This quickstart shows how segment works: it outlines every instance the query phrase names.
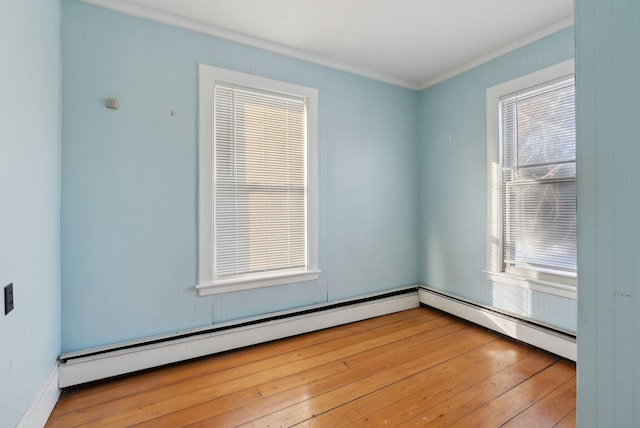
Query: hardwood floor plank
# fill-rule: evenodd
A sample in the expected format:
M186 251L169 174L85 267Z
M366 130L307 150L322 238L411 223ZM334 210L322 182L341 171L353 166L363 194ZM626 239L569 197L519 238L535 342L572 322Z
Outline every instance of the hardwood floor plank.
M312 333L307 336L299 336L283 341L277 341L223 353L197 360L162 368L164 376L158 376L156 370L150 371L92 386L75 391L68 392L63 395L57 409L63 414L66 410L66 403L71 402L74 408L88 407L103 403L129 395L136 395L159 387L173 384L261 360L268 356L278 355L297 350L304 347L337 339L368 330L357 325L339 326L336 331L328 330Z
M438 365L452 358L452 354L461 354L496 340L495 336L478 331L478 335L474 335L463 341L455 340L449 345L434 351L415 360L389 367L385 370L311 398L297 404L273 413L254 422L251 426L277 425L278 422L283 422L288 425L296 424L334 408L343 403L354 400L370 391L374 391L399 380ZM446 338L454 337L453 333Z
M505 366L490 366L481 372L483 362L476 366L467 366L466 370L456 372L450 382L445 378L441 385L437 385L436 379L432 379L413 394L406 397L391 394L395 401L380 405L374 412L367 415L346 426L352 426L366 424L373 426L380 426L384 425L395 426L405 423L409 426L416 425L424 425L427 421L430 425L443 426L450 426L450 422L446 422L446 414L461 414L465 409L472 409L478 407L553 363L554 359L546 354L529 349L530 352L523 352L515 361L504 361ZM414 422L407 423L408 419Z
M559 361L519 385L455 422L455 425L469 427L501 426L513 417L529 407L538 400L575 375L575 367L567 362Z
M392 423L403 427L424 426L427 422L430 428L447 427L453 426L455 421L501 395L537 373L547 368L558 359L539 351L520 361L489 377L483 379L467 389L450 398L438 403L424 402L405 407L400 414L387 418ZM380 414L392 415L387 410L381 409Z
M431 321L429 325L429 329L396 342L389 342L378 348L356 354L351 355L344 359L345 363L351 367L355 367L361 364L366 363L382 355L389 356L392 354L399 354L440 338L463 330L471 327L471 325L451 317L444 317L441 319Z
M554 428L575 428L576 426L576 410L575 408L566 416L557 424L556 424Z
M217 416L221 412L211 413L210 408L212 403L204 403L158 418L163 424L177 426L178 422L193 423L208 417L211 424L222 426L231 420L236 421L252 420L247 418L254 414L258 417L263 415L265 411L287 407L310 397L366 377L378 371L384 370L389 367L388 359L394 357L388 353L381 354L380 347L373 347L378 357L369 358L367 366L355 370L351 369L329 377L322 378L317 381L304 384L297 388L291 388L288 393L270 394L258 403L247 404L239 400L235 401L237 409L223 415ZM456 332L469 325L451 320L448 324L426 332L437 338L444 334L441 330ZM401 358L394 358L398 362L409 361L423 354L428 347L420 348L409 348ZM442 341L438 341L427 346L436 349ZM476 334L470 328L467 334L470 337ZM424 328L428 330L430 324L425 322ZM467 336L461 334L460 339ZM336 354L332 354L334 358Z
M242 406L252 407L257 402L261 400L262 396L253 397L253 399L245 400L243 395L244 391L240 391L229 395L188 407L172 412L163 412L164 414L155 418L147 420L134 426L138 427L151 426L157 426L178 427L197 422L238 408ZM343 362L339 361L327 365L327 370L314 368L306 372L309 378L307 383L311 383L315 381L314 377L325 378L349 369ZM328 370L329 367L333 368L332 372ZM339 367L339 369L332 367L334 366Z
M213 417L203 422L202 427L208 424L220 426L227 426L251 421L262 416L301 402L318 395L330 392L386 370L398 364L414 361L420 357L457 342L471 339L477 333L467 325L465 329L454 331L448 335L440 336L432 341L410 349L405 352L399 352L391 354L380 354L368 361L353 367L346 371L334 376L318 380L269 397L247 406L240 406L232 411Z
M369 361L379 355L393 350L397 348L408 349L418 345L439 336L439 332L443 334L465 328L461 323L448 329L440 330L441 327L452 325L452 320L448 319L437 319L425 323L422 328L416 331L412 331L410 335L402 335L395 338L387 336L380 342L378 346L341 356L342 362L349 367L354 367L365 361ZM279 378L261 385L259 387L261 394L265 397L287 390L306 383L305 378L297 373L292 375Z
M418 308L360 322L249 347L117 379L63 394L46 427L116 427L127 426L150 427L320 426L324 427L359 426L491 426L575 426L575 365L528 346L520 344L436 310Z
M544 397L506 423L503 427L518 428L554 426L564 419L576 406L576 378L574 376L559 386L554 390Z
M311 358L311 366L334 360L338 358L334 352L346 349L350 344L373 341L383 341L385 336L391 334L401 336L407 334L407 329L422 330L422 323L415 320L432 320L434 315L425 316L418 314L416 318L412 317L407 320L401 319L366 330L301 348L297 348L283 354L273 355L258 347L256 351L257 356L249 362L220 370L215 370L197 377L192 377L148 390L144 394L130 395L94 405L85 409L77 409L72 413L65 412L50 419L52 426L59 422L63 426L72 426L90 422L94 419L106 419L110 421L124 420L132 414L135 419L145 420L143 414L147 414L148 418L158 416L156 408L164 405L163 400L175 401L174 405L194 405L228 393L237 392L260 383L299 371L301 366L309 363L306 359ZM187 401L179 403L174 399L176 393L169 394L168 390L178 390L182 394L190 395ZM116 409L118 414L113 414L112 409Z
M417 308L381 317L377 317L332 328L296 336L283 340L270 342L233 351L226 352L196 360L163 368L163 376L158 376L155 370L142 373L74 391L69 391L62 396L56 409L59 414L67 412L67 402L72 403L70 411L103 403L129 395L134 395L160 387L199 377L260 360L269 357L283 354L310 346L330 341L401 322L416 319L428 320L433 319L434 315L426 314L421 308Z
M446 399L460 391L466 389L474 383L503 369L530 355L532 350L521 346L516 352L512 352L513 344L506 341L496 340L429 369L390 384L376 391L370 392L354 400L316 416L302 425L318 427L325 426L339 427L348 425L348 421L358 420L361 416L370 415L380 409L385 407L385 414L378 413L378 417L365 418L364 422L377 426L392 423L387 416L393 415L393 408L397 409L411 404L415 400L427 402L431 401L435 402ZM393 401L391 407L388 401Z

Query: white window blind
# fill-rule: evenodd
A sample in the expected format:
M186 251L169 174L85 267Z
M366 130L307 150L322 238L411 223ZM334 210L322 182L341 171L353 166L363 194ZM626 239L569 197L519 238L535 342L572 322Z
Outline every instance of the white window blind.
M306 99L215 82L214 92L214 278L219 280L302 271L307 269L306 178L307 108Z
M577 245L576 232L576 145L575 122L575 80L571 78L501 98L500 104L501 153L503 228L503 257L505 271L512 267L563 274L575 274Z

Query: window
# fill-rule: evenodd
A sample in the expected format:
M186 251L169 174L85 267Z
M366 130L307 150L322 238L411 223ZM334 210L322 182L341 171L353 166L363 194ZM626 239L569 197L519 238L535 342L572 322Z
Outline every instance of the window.
M575 298L575 282L577 267L576 208L576 143L575 120L575 86L572 61L540 71L489 89L487 98L490 171L490 197L489 279L503 281L509 276L517 283L524 282L531 288Z
M315 143L317 92L313 89L208 66L200 65L200 173L199 294L203 295L314 280L318 278L316 250L316 154Z
M576 272L576 155L575 120L575 85L572 77L537 88L504 97L500 102L501 163L504 226L503 235L503 258L505 269L520 268L564 274Z

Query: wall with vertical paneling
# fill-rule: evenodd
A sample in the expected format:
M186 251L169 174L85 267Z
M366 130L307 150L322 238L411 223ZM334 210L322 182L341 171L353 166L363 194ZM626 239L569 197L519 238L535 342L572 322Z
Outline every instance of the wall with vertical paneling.
M605 2L597 0L576 0L576 47L578 154L578 208L579 294L578 323L579 329L578 352L578 427L640 427L640 302L640 281L638 274L640 231L640 177L637 172L640 159L639 119L640 115L640 3L636 0L617 0Z
M62 185L62 348L67 351L142 337L344 298L416 283L418 241L415 232L417 217L417 92L254 48L107 10L85 3L63 0L63 134ZM318 281L198 298L194 287L197 279L197 63L211 64L319 89L319 266L322 272ZM120 109L114 111L104 107L105 98L118 98Z
M459 296L575 332L577 307L576 300L552 295L515 286L492 284L485 279L487 240L487 194L486 89L518 77L572 58L574 54L573 28L568 28L539 40L424 90L419 95L419 212L418 227L420 243L418 276L421 283Z
M56 363L60 350L59 213L60 171L60 2L55 0L23 0L3 2L0 21L0 302L4 302L2 290L9 282L14 285L14 310L5 316L4 305L0 304L0 427L14 427L45 385Z

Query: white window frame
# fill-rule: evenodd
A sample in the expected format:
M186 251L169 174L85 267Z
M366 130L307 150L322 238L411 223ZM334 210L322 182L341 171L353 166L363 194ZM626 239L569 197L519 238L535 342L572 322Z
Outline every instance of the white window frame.
M311 281L319 278L317 251L317 126L318 94L316 89L229 70L204 64L199 64L199 169L198 270L198 282L196 288L200 296L225 293L264 287ZM225 280L216 280L214 274L215 229L214 224L214 146L213 101L214 85L217 81L270 92L303 97L307 100L306 188L307 192L306 220L307 224L307 264L306 269L294 272L255 275Z
M501 97L538 86L545 85L562 78L574 76L575 72L574 60L571 59L547 68L531 73L501 84L488 88L486 92L487 130L487 193L488 197L487 236L487 261L485 273L488 280L500 284L512 285L572 299L577 299L577 281L575 276L523 270L513 270L508 273L503 272L503 229L502 206L502 182L500 162L500 148L499 105Z

